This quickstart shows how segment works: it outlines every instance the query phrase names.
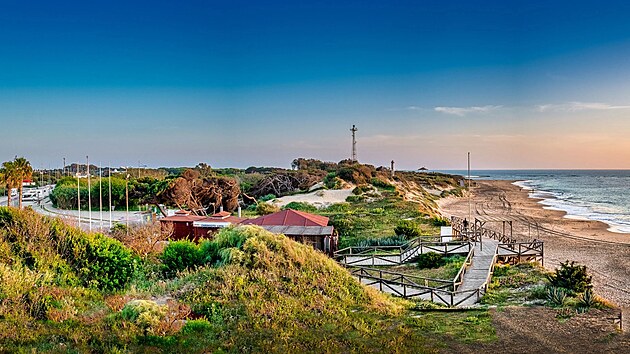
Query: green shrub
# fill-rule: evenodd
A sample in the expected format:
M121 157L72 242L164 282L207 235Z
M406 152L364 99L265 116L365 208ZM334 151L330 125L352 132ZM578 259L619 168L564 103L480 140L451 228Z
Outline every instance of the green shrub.
M126 234L128 229L127 226L127 225L120 223L115 223L112 227L110 231L115 234L117 234L121 235Z
M181 333L185 335L189 334L200 335L212 331L213 327L211 323L204 319L200 319L196 320L188 320L184 326L181 330Z
M68 229L65 237L61 240L59 245L61 252L71 265L85 286L108 291L113 291L123 289L134 274L134 259L131 251L118 241L100 234L87 234L77 229Z
M341 184L342 180L337 177L335 172L329 172L325 177L323 181L326 188L331 189L339 189L341 188Z
M361 202L365 200L365 197L361 195L351 195L346 198L346 202L352 203L356 203Z
M368 185L359 185L352 190L352 193L355 195L359 195L363 194L372 190L372 188Z
M163 252L160 256L160 260L162 261L163 271L168 275L173 275L182 270L195 268L202 264L202 255L197 245L191 241L185 240L170 242Z
M434 268L438 268L444 264L443 257L442 255L434 252L429 252L419 256L417 264L420 269Z
M439 227L440 226L447 226L450 224L449 220L439 217L434 217L430 219L430 223L431 225Z
M266 215L274 213L279 211L279 209L277 206L263 202L259 202L256 207L256 213L260 215Z
M399 236L404 236L409 239L417 237L421 235L421 231L417 225L413 221L409 220L401 220L398 224L394 229L395 234Z
M313 213L319 211L316 207L311 204L303 202L291 202L289 203L282 208L285 209L289 209L307 212Z
M552 286L566 289L572 292L581 293L588 289L592 289L592 277L588 275L586 266L580 265L576 265L574 261L567 261L563 263L562 262L560 268L555 269L555 272L547 276Z
M505 276L509 274L511 269L511 266L508 264L504 264L506 265L497 265L494 269L493 276L498 277Z
M152 333L155 328L159 325L161 320L165 317L167 310L167 306L161 306L153 301L145 300L132 300L126 304L121 311L121 317L125 320L134 323L144 330L145 334Z
M329 206L325 209L326 212L335 213L347 212L348 211L350 206L348 203L343 202L341 203L335 203Z
M379 178L373 177L370 181L371 184L376 187L388 190L394 190L395 188L392 184Z
M264 202L272 200L277 198L276 195L272 194L268 194L263 196L258 199L260 202Z

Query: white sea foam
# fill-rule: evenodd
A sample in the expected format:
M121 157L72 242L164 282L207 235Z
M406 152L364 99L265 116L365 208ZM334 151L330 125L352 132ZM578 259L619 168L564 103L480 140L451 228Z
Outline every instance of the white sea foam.
M608 205L603 203L587 202L577 198L573 193L562 193L542 190L536 185L534 181L528 180L514 182L513 184L529 191L528 196L535 199L541 199L538 203L542 204L544 209L551 210L562 211L566 213L564 217L568 219L578 220L597 221L603 222L609 226L608 230L617 233L630 233L630 215L625 212L621 207L614 205Z

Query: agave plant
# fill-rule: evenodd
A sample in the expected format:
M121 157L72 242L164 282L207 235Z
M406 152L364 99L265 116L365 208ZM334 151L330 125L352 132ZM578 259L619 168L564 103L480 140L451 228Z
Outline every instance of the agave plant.
M580 297L579 302L580 300L580 305L587 308L593 307L596 303L596 299L592 289L587 289Z
M547 290L547 300L552 304L556 306L561 306L564 304L567 297L567 293L565 289L556 287L548 287Z

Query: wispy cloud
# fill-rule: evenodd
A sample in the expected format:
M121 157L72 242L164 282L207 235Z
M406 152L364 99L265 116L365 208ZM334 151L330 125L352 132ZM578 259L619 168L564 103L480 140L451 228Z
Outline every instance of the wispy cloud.
M543 112L572 112L590 110L609 110L630 109L630 106L626 105L613 105L605 103L593 102L579 102L570 102L558 104L549 104L541 105L537 106L538 111Z
M460 116L464 116L468 114L475 113L487 113L498 110L503 106L491 105L487 105L485 106L481 106L459 107L446 107L442 106L434 107L434 111L449 114Z

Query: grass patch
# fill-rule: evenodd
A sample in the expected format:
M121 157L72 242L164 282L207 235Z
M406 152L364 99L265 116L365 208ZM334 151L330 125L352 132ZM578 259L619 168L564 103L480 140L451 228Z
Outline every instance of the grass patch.
M487 292L481 300L482 304L501 306L537 304L541 304L545 303L546 294L544 288L548 284L547 273L542 267L534 263L522 263L517 265L497 265Z
M479 342L493 342L497 340L496 332L492 324L492 318L487 310L480 310L478 311L448 312L428 312L419 314L409 319L409 322L414 326L439 338L453 340L469 344Z

